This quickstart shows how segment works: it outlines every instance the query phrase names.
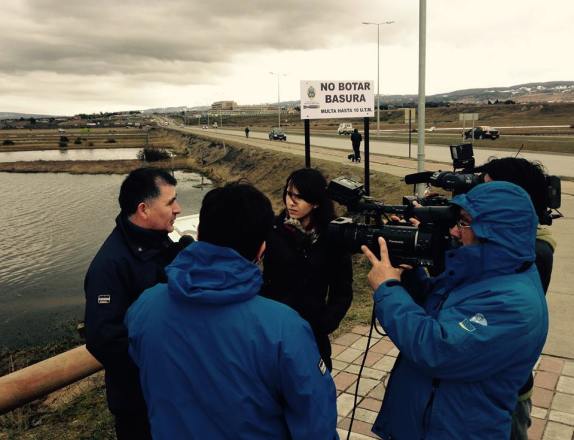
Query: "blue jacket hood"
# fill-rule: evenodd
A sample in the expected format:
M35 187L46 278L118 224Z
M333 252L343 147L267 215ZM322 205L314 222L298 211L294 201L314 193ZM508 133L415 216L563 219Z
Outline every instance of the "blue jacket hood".
M498 257L506 256L511 261L518 262L535 261L535 242L538 219L529 196L523 189L512 183L500 181L494 181L476 186L466 194L458 195L452 199L452 203L467 211L472 219L471 227L476 236L485 241L485 247L495 248Z
M234 249L214 245L206 242L198 241L193 243L181 252L171 264L165 268L168 279L168 289L170 294L185 300L199 303L222 304L241 302L256 296L261 289L262 281L261 273L258 267L241 256ZM214 267L221 268L214 272Z

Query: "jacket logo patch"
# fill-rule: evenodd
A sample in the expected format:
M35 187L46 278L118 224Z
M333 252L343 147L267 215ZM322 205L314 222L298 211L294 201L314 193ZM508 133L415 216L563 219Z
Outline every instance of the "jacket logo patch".
M478 313L471 318L470 317L470 321L482 326L486 327L488 324L487 319L482 314Z
M109 304L111 301L111 296L108 294L104 295L98 295L97 302L98 300L98 304Z
M318 364L318 367L322 375L326 374L327 368L323 360L321 358Z
M458 323L458 325L466 331L469 332L473 332L477 329L476 328L468 319L464 319L464 320Z

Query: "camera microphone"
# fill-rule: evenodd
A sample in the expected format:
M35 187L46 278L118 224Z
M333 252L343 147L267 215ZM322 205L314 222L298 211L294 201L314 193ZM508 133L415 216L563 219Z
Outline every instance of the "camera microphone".
M423 172L416 173L412 174L409 174L404 177L404 182L407 184L412 184L427 183L432 175L435 173L430 171L425 171Z

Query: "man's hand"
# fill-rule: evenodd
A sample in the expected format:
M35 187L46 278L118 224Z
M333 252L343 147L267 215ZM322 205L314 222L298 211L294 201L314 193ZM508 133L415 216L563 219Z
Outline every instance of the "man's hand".
M371 287L375 290L383 283L391 279L400 280L403 271L407 269L411 269L411 267L407 265L401 265L400 267L396 268L391 265L385 240L381 237L378 238L381 258L380 260L364 245L360 247L363 253L369 260L372 265L372 267L368 275L368 280Z
M406 225L407 224L406 220L394 214L390 215L390 220L396 223L402 223ZM414 217L412 217L408 219L408 220L412 226L419 227L419 226L421 222L417 219ZM416 201L414 203L418 205Z

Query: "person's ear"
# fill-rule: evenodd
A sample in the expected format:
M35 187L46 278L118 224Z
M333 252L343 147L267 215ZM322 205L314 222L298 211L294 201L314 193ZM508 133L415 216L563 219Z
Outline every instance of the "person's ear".
M135 213L136 217L140 218L141 219L147 219L148 215L147 210L148 209L146 204L144 203L146 202L140 202L137 206Z
M255 261L256 263L260 261L263 257L266 247L266 243L264 240L261 245L256 255Z

